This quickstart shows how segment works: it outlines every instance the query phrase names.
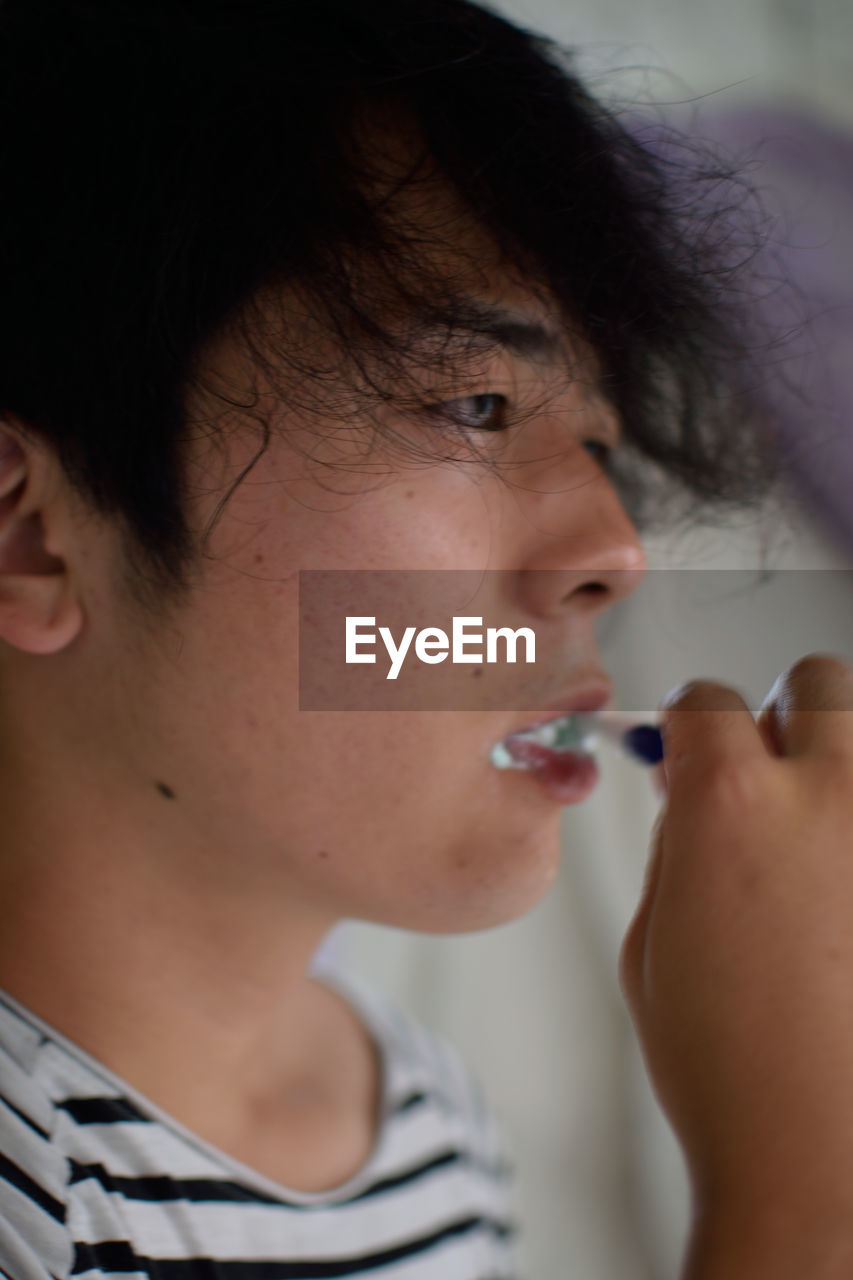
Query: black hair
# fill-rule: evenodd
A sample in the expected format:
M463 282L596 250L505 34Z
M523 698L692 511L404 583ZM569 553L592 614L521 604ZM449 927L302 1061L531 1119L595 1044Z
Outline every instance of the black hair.
M427 272L418 239L395 223L387 194L377 197L364 118L400 123L421 140L408 178L423 177L425 156L505 253L558 302L599 356L602 382L634 450L701 500L741 501L762 484L768 457L745 414L744 369L706 202L685 196L684 169L652 155L622 123L584 90L567 57L550 43L465 0L28 0L4 0L0 12L0 408L53 446L72 481L103 511L119 516L140 565L162 587L181 585L195 549L185 515L183 471L187 393L204 346L244 316L252 300L286 285L297 289L373 388L381 383L366 354L392 374L407 358L405 328L386 321L398 304L453 317L453 286ZM256 343L256 353L329 385L330 368L312 367L311 346L280 326Z

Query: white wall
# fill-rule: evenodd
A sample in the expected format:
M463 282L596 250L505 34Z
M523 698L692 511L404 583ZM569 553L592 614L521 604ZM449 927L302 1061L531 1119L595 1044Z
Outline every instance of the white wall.
M658 68L691 96L713 94L736 100L782 100L810 105L847 123L853 118L853 80L851 62L853 47L853 7L848 0L683 0L511 0L500 0L492 6L515 20L580 49L584 68L593 74L617 68L637 67L639 84L641 68ZM666 89L665 79L656 82Z

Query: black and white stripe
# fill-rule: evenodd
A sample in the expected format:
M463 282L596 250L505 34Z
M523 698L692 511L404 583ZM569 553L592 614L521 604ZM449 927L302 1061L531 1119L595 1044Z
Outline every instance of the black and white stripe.
M512 1218L512 1182L497 1128L454 1050L350 977L327 973L321 976L349 1000L374 1035L383 1057L383 1120L373 1154L358 1174L333 1192L307 1193L286 1189L202 1141L10 999L0 998L0 1276L8 1280L323 1280L348 1276L379 1280L518 1280L517 1240Z

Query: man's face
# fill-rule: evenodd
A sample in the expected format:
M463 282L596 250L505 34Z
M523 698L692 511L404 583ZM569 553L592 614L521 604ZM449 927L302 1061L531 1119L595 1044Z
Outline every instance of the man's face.
M602 610L637 586L644 567L636 535L597 459L602 446L616 444L618 427L595 386L592 361L568 348L559 316L503 269L483 244L471 304L494 315L494 339L440 374L422 365L415 376L422 394L405 393L370 410L420 454L364 451L368 411L304 413L283 402L271 407L275 422L269 445L228 499L207 541L196 585L177 612L153 629L154 642L140 644L129 615L96 643L110 698L124 703L124 722L134 727L109 745L107 768L131 779L159 781L158 810L192 873L254 886L318 921L356 917L429 932L471 931L515 918L545 895L558 867L560 805L526 773L496 771L489 758L494 743L531 720L529 711L580 695L605 699L609 689L594 648L593 621ZM534 628L538 644L536 681L496 710L299 710L299 570L354 570L345 613L369 614L358 591L370 571L501 570L483 577L476 610ZM259 451L259 431L236 411L230 429L214 441L198 430L188 468L192 524L204 531L229 487ZM430 579L409 572L394 616L423 614L417 586ZM209 368L219 381L235 378L231 352L221 344L209 353ZM482 461L448 429L463 421ZM509 677L530 680L520 666Z

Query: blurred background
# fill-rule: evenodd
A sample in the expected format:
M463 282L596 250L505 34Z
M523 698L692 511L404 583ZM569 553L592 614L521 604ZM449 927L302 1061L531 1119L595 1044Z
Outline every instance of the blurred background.
M787 456L784 483L763 509L650 540L648 583L606 619L599 636L623 709L652 710L669 687L690 676L712 676L737 686L756 709L780 670L803 653L818 650L853 658L853 7L843 0L509 0L494 7L578 50L579 67L598 94L708 139L742 165L768 210L766 253L804 309L784 354L784 376L766 392ZM324 960L353 970L454 1043L485 1089L512 1146L519 1177L519 1209L525 1232L526 1280L673 1280L686 1230L687 1196L681 1159L646 1082L617 986L617 953L639 892L656 801L641 768L602 747L602 782L591 800L565 812L563 869L549 897L524 919L482 934L432 939L354 923L339 926L324 948ZM783 305L773 292L764 307Z

